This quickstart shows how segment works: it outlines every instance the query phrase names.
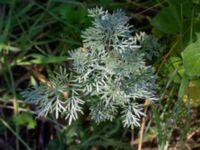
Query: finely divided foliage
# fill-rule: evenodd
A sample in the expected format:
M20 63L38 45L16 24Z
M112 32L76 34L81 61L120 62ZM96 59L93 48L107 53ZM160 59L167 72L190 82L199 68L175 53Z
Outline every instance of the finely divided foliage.
M120 116L125 127L130 127L139 126L140 117L144 115L142 111L142 105L137 103L141 100L147 99L150 100L155 100L153 92L155 85L155 77L151 66L146 65L144 58L145 53L137 43L142 43L139 34L135 36L131 36L131 26L128 25L128 19L122 11L118 10L112 14L109 13L101 8L89 9L89 16L93 17L92 27L90 27L84 31L82 35L83 41L83 46L76 50L70 52L70 55L73 60L73 71L72 75L68 75L65 69L60 68L60 73L58 73L50 79L50 85L42 85L26 91L22 92L23 97L25 97L26 101L36 105L39 115L45 116L49 113L55 113L57 119L60 114L64 115L69 122L70 123L78 118L78 113L83 113L82 107L85 102L89 106L91 118L98 123L108 120L112 121L115 117Z

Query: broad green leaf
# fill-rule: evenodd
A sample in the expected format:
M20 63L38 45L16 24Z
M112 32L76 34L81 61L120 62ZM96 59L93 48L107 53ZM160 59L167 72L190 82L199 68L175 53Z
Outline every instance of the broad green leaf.
M192 4L190 0L167 0L168 4L168 6L163 8L157 15L153 20L152 18L151 24L157 29L165 33L176 33L182 31L180 30L184 30L184 27L188 28L188 23L185 22L187 22L191 19L192 9ZM182 18L188 18L184 20L184 23ZM181 28L182 25L182 29Z
M168 4L171 6L175 7L177 12L181 17L181 13L184 17L191 17L192 9L192 4L191 0L167 0Z
M184 67L186 71L186 73L190 78L195 77L200 76L200 34L198 34L197 37L197 41L191 44L187 47L186 48L183 52L182 54Z
M180 31L181 25L179 14L177 13L176 8L172 6L168 6L168 7L163 8L158 14L155 18L152 19L151 24L156 28L161 31L165 33L176 33Z

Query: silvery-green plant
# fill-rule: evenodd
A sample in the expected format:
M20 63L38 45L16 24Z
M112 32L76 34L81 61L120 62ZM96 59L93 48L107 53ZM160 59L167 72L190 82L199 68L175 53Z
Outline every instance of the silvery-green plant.
M70 124L78 118L78 113L83 113L82 108L86 102L90 110L91 119L98 123L108 120L112 121L115 118L120 116L125 127L129 127L140 126L140 119L144 114L142 110L143 106L140 101L145 99L152 100L156 99L154 95L155 81L155 77L153 68L145 63L145 52L140 48L144 45L138 45L138 43L143 43L145 34L137 34L132 37L132 27L128 23L128 19L122 11L118 10L111 14L101 8L89 9L89 16L93 18L92 26L85 30L82 34L83 42L83 46L75 50L70 52L70 56L73 61L73 67L70 76L64 68L60 68L60 73L56 73L56 75L50 78L49 84L41 85L25 91L22 94L26 101L37 106L36 108L39 114L40 115L45 116L49 113L55 113L56 119L60 115L65 116L69 123Z

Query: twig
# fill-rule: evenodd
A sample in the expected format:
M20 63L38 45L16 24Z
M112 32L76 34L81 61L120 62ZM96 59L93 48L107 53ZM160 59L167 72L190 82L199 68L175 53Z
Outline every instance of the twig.
M189 134L188 133L187 140L191 140L192 138L195 134L200 132L200 128L197 129Z
M33 114L36 114L37 116L37 113L33 111L23 108L18 108L18 111L21 112L29 112ZM0 107L2 108L13 109L15 108L13 106L1 105L0 103Z
M13 100L15 99L8 99L10 100L0 98L0 102L5 103L3 104L13 103ZM25 101L17 99L18 104L19 103L23 103L21 104L25 103Z
M142 119L142 124L141 125L139 139L138 150L142 150L143 136L145 124L146 120L144 116ZM146 115L147 109L148 107L146 105L144 112Z
M133 149L134 143L134 127L131 132L131 139L130 144Z

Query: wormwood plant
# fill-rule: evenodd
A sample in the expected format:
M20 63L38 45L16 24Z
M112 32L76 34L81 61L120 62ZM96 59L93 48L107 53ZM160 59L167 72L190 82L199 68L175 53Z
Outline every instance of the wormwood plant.
M60 115L65 116L69 124L78 118L78 113L83 114L83 106L87 104L90 110L91 119L98 123L108 120L112 121L115 118L120 116L125 127L129 127L140 126L139 120L144 114L142 110L142 105L141 100L155 100L154 94L155 78L153 68L145 63L145 53L148 46L142 45L138 45L138 43L142 43L149 44L143 40L145 40L145 34L137 34L133 37L131 30L132 26L128 25L128 19L122 11L118 10L111 14L101 8L89 9L89 16L94 18L92 25L82 33L83 43L82 47L70 52L70 56L73 61L73 66L70 75L64 68L60 68L59 73L55 73L55 75L50 77L48 84L40 85L22 92L22 95L28 103L35 104L38 112L39 116L47 116L48 113L55 113L56 119Z

